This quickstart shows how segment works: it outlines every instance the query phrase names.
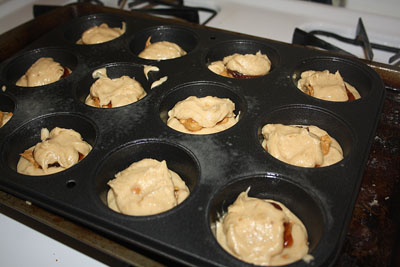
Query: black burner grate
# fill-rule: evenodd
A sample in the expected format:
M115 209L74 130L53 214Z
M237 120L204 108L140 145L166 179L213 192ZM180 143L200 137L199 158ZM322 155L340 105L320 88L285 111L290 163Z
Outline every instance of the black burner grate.
M361 17L359 19L357 27L356 36L354 39L345 37L331 32L319 30L315 30L308 32L306 32L298 28L296 28L293 34L292 43L297 44L314 47L321 48L325 50L337 52L337 53L349 56L356 56L349 52L342 49L322 39L316 36L323 36L333 38L342 42L354 45L363 47L365 56L366 59L372 61L373 59L373 50L371 49L376 49L388 52L394 53L394 55L389 58L388 63L394 65L400 65L400 48L374 43L370 43L368 37L367 33L365 29Z

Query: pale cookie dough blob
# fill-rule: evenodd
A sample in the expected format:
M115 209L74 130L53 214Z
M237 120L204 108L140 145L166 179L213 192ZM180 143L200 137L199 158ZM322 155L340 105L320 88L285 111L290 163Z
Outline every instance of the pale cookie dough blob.
M116 174L114 179L109 181L108 185L112 188L108 191L107 198L108 207L115 211L126 215L139 216L143 216L157 214L171 209L185 200L189 194L189 190L182 179L174 172L169 170L165 161L162 162L152 159L147 158L140 161L133 163L126 169Z
M64 69L64 67L60 65L60 63L54 61L53 58L46 57L42 57L36 61L16 83L17 86L32 87L36 86L40 86L52 83L57 81L61 79L65 75L64 72L68 75L71 71L68 69Z
M63 171L79 162L83 158L88 155L92 148L88 143L84 141L79 133L71 129L67 129L56 127L49 132L45 127L41 131L41 138L42 142L37 143L36 145L26 150L22 153L19 161L17 165L17 172L20 173L34 176L51 174Z
M107 74L107 69L105 68L102 68L94 70L92 74L92 78L95 79L101 78L108 77Z
M343 159L343 152L341 147L338 142L325 131L315 126L288 125L276 124L267 124L262 129L262 133L264 137L262 145L272 156L282 161L292 165L303 167L322 167L331 165Z
M0 128L6 124L11 118L13 114L12 112L2 112L0 109Z
M246 262L258 265L271 266L286 265L301 259L307 255L308 251L308 238L306 229L302 222L286 207L282 203L272 200L248 197L248 191L241 193L233 204L229 206L227 212L216 224L216 238L220 245L227 251L234 256Z
M234 115L235 105L229 98L221 98L210 96L199 98L194 96L190 96L184 100L178 102L168 113L169 117L167 123L168 126L178 131L191 134L207 134L216 133L228 129L237 123L239 116Z
M105 23L103 23L99 26L95 26L88 29L83 33L81 39L80 39L75 43L80 44L87 44L85 45L93 44L97 44L107 42L112 40L120 36L125 33L126 27L126 25L124 21L122 24L122 28L111 28Z
M344 81L338 70L334 75L327 70L321 71L317 71L309 70L301 73L301 79L298 80L297 86L300 90L309 95L321 99L331 101L350 101L361 97L357 90L353 86L348 83ZM350 92L350 98L348 97Z
M145 48L138 56L141 58L153 60L163 60L177 58L186 55L186 51L185 51L178 45L174 43L167 41L159 41L161 42L150 43L150 39L148 39L146 43L146 47Z
M151 84L150 89L152 89L158 86L159 86L168 80L168 76L165 76L161 78L160 79L155 81Z
M97 80L93 83L90 89L90 93L85 100L85 104L96 107L109 108L119 107L124 106L136 102L146 96L146 92L138 81L129 77L124 75L118 78L112 79L102 76Z
M161 70L156 66L146 65L144 65L144 74L147 80L149 80L148 73L154 71L152 72L157 72Z
M224 57L222 61L216 61L211 63L208 68L215 73L224 76L234 78L248 78L266 75L270 71L271 67L271 62L267 55L261 53L259 50L255 55L253 54L244 54L244 55L236 53L230 56Z

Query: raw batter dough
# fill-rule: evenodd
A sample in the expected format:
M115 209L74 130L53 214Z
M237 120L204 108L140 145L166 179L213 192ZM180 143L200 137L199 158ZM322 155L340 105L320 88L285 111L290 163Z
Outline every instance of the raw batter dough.
M262 145L271 155L280 160L289 164L304 167L322 167L331 165L343 159L343 152L338 142L325 131L315 126L288 125L276 124L267 124L262 129L262 133L265 138Z
M52 174L63 171L78 163L81 160L88 155L92 148L88 143L84 141L79 133L71 129L67 129L56 127L49 132L47 128L43 128L41 131L41 141L34 146L26 150L22 153L19 161L17 165L17 172L23 174L35 176Z
M299 260L306 256L308 252L308 238L306 229L302 222L286 207L281 203L273 200L248 197L248 190L241 193L232 205L228 207L228 210L216 224L216 238L220 245L227 251L234 256L246 262L258 265L271 266L286 265Z
M90 93L87 97L85 101L86 104L91 106L105 108L111 108L124 106L132 103L136 102L146 96L146 93L140 83L134 79L124 75L118 78L112 79L108 78L106 73L106 69L104 68L93 72L92 77L98 78L92 85L90 89Z
M40 86L52 83L57 81L65 77L71 73L71 70L66 67L61 66L60 63L54 61L53 58L46 57L42 57L37 60L16 83L17 86L32 87L36 86Z
M105 23L103 23L99 26L95 26L88 29L83 33L81 39L80 39L75 43L80 44L86 44L84 45L97 44L107 42L112 40L120 36L125 33L126 27L126 25L124 21L122 24L122 28L111 28Z
M168 113L169 117L167 123L168 126L178 131L191 134L207 134L216 133L228 129L237 123L239 116L234 115L235 105L230 99L210 96L199 98L191 96L177 103Z
M153 60L163 60L177 58L186 55L186 51L185 51L178 45L174 43L166 41L161 41L153 43L150 42L151 37L150 36L146 42L145 48L138 56L141 58Z
M0 109L0 128L6 124L11 118L13 114L12 112L2 112Z
M185 200L189 194L189 190L178 174L168 169L165 161L159 161L147 158L140 161L133 163L126 169L116 174L114 179L109 181L108 185L112 188L108 191L107 198L108 207L117 212L128 215L137 216L143 216L161 213L173 208Z
M222 61L216 61L211 63L208 67L213 72L222 76L233 78L252 78L265 75L270 71L271 67L271 63L267 55L261 53L261 51L259 51L255 54L246 54L244 55L235 53L235 54L225 57L224 57Z
M320 71L309 70L301 73L301 79L298 80L297 87L305 93L316 98L331 101L351 101L357 99L361 97L357 90L353 86L348 83L344 81L338 70L335 74L330 73L328 70Z

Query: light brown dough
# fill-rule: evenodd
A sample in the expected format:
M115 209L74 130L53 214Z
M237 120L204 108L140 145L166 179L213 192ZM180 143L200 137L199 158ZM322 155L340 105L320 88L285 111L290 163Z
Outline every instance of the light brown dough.
M11 112L2 112L0 109L0 129L3 126L10 120L13 115L13 113Z
M161 41L153 43L150 42L150 36L148 40L147 40L145 49L138 55L141 58L153 60L163 60L177 58L186 55L186 51L185 51L178 45L174 43L167 41Z
M189 194L189 190L178 174L168 169L167 165L165 161L159 161L147 158L140 161L133 163L126 169L116 174L114 179L109 181L108 185L112 188L108 191L107 198L108 207L117 212L128 215L137 216L143 216L157 214L173 208L185 200Z
M322 167L331 165L343 159L343 152L341 147L338 142L325 131L315 126L290 125L276 124L267 124L262 129L262 133L264 137L262 145L271 155L280 160L289 164L302 167Z
M307 255L308 251L308 238L306 229L302 222L285 206L281 203L273 200L248 197L248 190L240 194L232 205L228 207L228 211L216 223L216 237L219 244L227 251L234 256L246 262L258 265L271 266L276 266L289 264L301 259Z
M184 100L178 102L168 113L169 117L167 123L168 126L178 131L191 134L207 134L216 133L228 129L237 123L239 116L234 115L235 105L230 99L208 96L200 98L194 96L190 96Z
M309 95L319 99L331 101L349 101L357 99L361 97L357 90L353 86L348 83L344 81L338 70L335 74L330 73L328 70L320 71L309 70L301 73L301 79L298 80L297 86L300 90Z
M249 78L261 76L266 75L270 71L271 67L271 62L267 55L263 54L259 51L255 54L244 54L244 55L236 53L232 55L225 57L220 61L215 61L210 64L208 68L215 73L220 75L232 78Z
M48 84L55 82L59 80L66 74L70 74L72 72L68 68L64 68L60 63L54 61L53 58L46 57L42 57L37 60L16 83L17 86L32 87L36 86L40 86Z
M99 69L94 72L93 76L98 78L92 85L90 89L90 94L86 98L85 103L91 106L105 108L112 108L124 106L132 103L136 102L146 96L146 93L140 83L134 79L124 75L118 78L111 79L107 77L105 69Z
M107 42L119 37L120 36L125 33L126 27L126 25L124 21L122 24L122 28L110 28L106 23L102 23L102 24L98 26L94 26L88 29L82 34L81 39L80 39L75 43L80 44L86 44L84 45L97 44Z
M92 148L88 143L84 141L79 133L71 129L67 129L56 127L49 132L45 127L41 131L41 141L34 146L29 148L22 153L17 165L17 172L20 173L34 176L51 174L63 171L78 163L82 159L88 155Z

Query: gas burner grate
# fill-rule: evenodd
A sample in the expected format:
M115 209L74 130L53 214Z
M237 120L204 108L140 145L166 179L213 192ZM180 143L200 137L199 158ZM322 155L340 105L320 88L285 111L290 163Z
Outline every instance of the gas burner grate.
M357 46L360 46L364 49L365 59L372 61L373 59L373 49L377 49L395 54L389 58L388 63L396 66L400 66L400 48L374 43L370 43L368 37L367 33L365 29L361 17L358 21L356 35L354 39L341 36L341 35L327 31L317 30L306 32L296 27L292 39L292 44L297 44L319 48L326 50L335 52L343 55L357 57L349 52L322 39L316 36L323 36L333 38L339 41Z
M217 15L217 11L211 8L205 7L197 7L185 5L184 0L120 0L116 1L119 8L122 9L146 13L154 15L165 16L183 20L189 22L198 24L205 25L210 21ZM78 2L84 3L88 3L98 5L102 5L106 6L109 1L101 0L78 0ZM201 12L205 14L205 19L200 23L201 19L199 13Z
M217 11L213 9L204 7L196 7L185 5L183 0L129 0L131 1L123 0L119 0L118 3L121 8L124 8L127 3L127 5L129 10L135 10L135 11L147 13L155 15L163 15L177 18L182 19L189 22L200 24L200 17L198 12L203 12L208 14L207 19L203 22L201 24L205 25L212 19L217 15Z

